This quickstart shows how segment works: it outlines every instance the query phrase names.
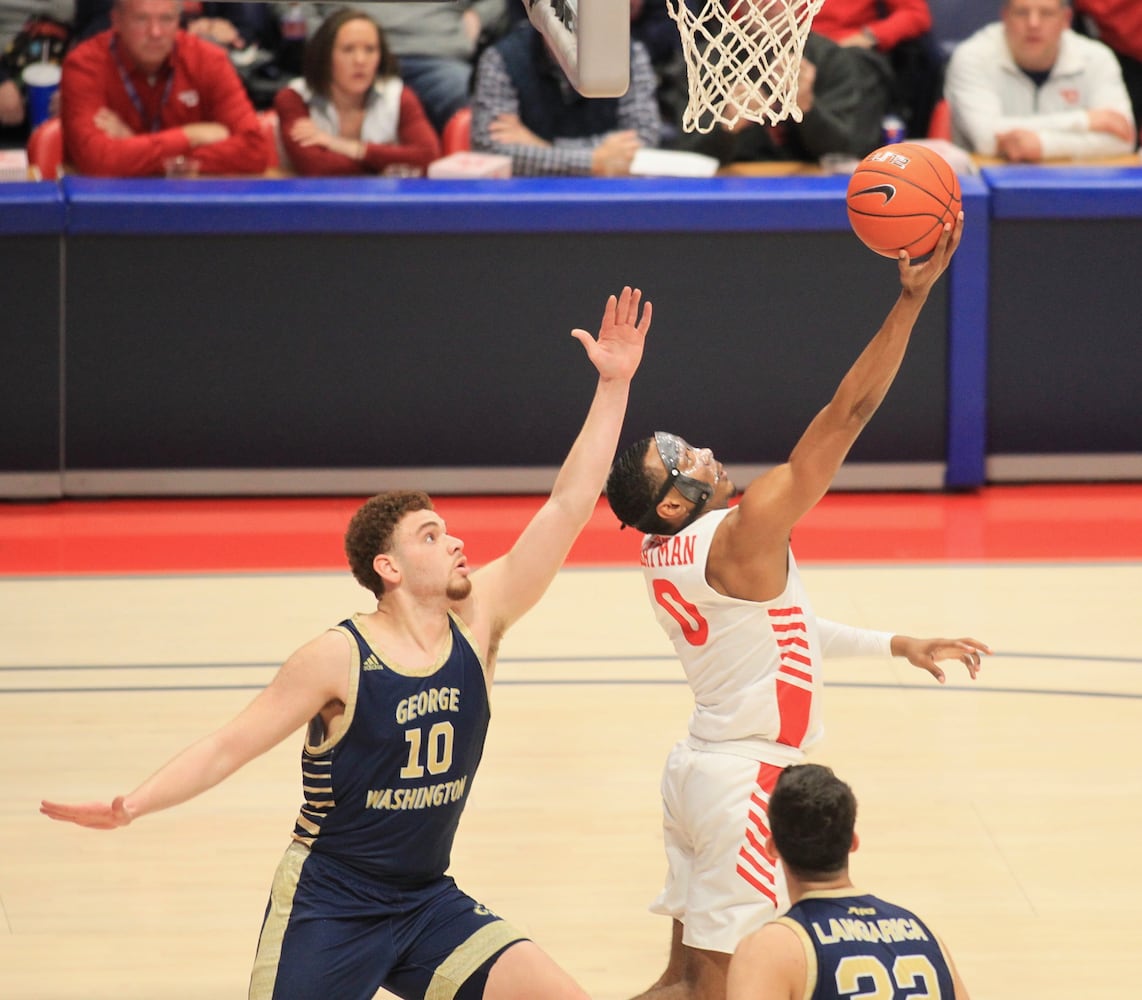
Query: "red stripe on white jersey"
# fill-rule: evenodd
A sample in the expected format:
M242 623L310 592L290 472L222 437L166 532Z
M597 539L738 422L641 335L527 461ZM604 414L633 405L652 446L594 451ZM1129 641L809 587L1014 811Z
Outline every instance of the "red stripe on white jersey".
M811 689L812 681L812 675L788 666L783 665L778 669L778 674L788 680L799 680L803 682Z
M776 880L775 871L775 862L763 853L759 856L749 850L746 845L739 849L739 857L754 869L756 873L768 883L775 884Z
M799 637L783 637L783 632L807 632L807 626L803 619L782 621L772 621L771 625L779 651L780 660L775 687L779 724L777 742L787 746L800 747L806 738L812 712L813 691L812 658L787 647L796 646L808 650L808 643ZM796 607L785 609L769 609L771 618L790 618L794 615L803 616L802 608ZM805 667L809 671L798 669L793 663Z
M748 843L763 857L775 863L776 859L766 851L764 843L755 836L751 830L747 828L745 832L745 836Z
M764 896L768 899L775 908L778 906L777 896L774 890L759 880L748 870L739 864L736 868L737 874L756 889Z
M796 645L808 650L808 644L807 640L799 636L789 636L791 637L777 639L776 643L778 647L784 647L792 645Z
M736 864L736 873L767 899L775 907L779 906L775 889L777 860L765 850L764 843L769 834L767 811L769 796L783 768L779 766L760 762L757 775L756 788L750 795L751 807L747 810L748 820L739 854L744 863ZM756 829L757 835L751 827Z

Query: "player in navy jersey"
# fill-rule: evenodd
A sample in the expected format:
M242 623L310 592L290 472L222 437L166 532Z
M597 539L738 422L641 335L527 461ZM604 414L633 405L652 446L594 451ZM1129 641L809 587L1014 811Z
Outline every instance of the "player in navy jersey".
M291 654L268 686L233 720L185 750L127 796L79 805L41 803L44 815L108 830L199 795L307 724L302 760L304 801L271 890L250 983L250 1000L370 1000L383 988L403 998L586 1000L580 987L539 947L461 890L446 873L456 828L480 761L490 714L488 698L501 636L542 597L595 508L621 430L629 392L651 321L651 306L629 287L607 301L597 339L583 329L573 331L600 375L590 410L545 502L507 553L475 572L426 495L412 490L381 494L362 505L350 522L344 545L353 574L377 599L376 611L345 620Z
M832 656L898 656L944 681L940 660L960 660L974 679L987 646L973 639L918 638L849 627L817 617L790 546L792 528L826 493L853 443L887 394L903 359L915 324L931 290L952 259L962 235L962 212L927 261L914 265L902 251L898 266L901 293L887 317L793 449L787 460L753 479L735 505L736 487L708 449L694 447L676 435L661 432L633 444L616 459L606 485L607 498L618 519L644 533L641 557L648 597L677 654L695 699L687 735L670 751L662 776L663 832L668 864L665 886L650 910L672 919L670 951L665 972L636 1000L722 1000L730 957L740 940L773 918L783 904L784 886L779 866L763 851L766 801L781 768L801 761L823 732L821 705L823 659Z
M856 995L891 1000L925 997L929 1000L968 1000L968 993L946 949L929 927L914 912L855 889L849 875L849 854L860 845L855 828L857 805L852 790L827 767L810 763L783 769L770 796L768 852L777 856L785 872L792 905L786 914L746 938L738 947L729 966L727 1000L837 1000Z

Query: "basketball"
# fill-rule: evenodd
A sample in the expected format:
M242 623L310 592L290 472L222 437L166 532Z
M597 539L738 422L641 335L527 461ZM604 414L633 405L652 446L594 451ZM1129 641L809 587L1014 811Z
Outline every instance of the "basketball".
M857 165L847 189L846 200L849 222L854 232L865 245L882 256L897 258L901 249L906 250L914 263L921 263L934 250L946 222L954 222L962 206L961 188L956 172L945 159L928 147L915 143L904 142L884 146L872 152Z

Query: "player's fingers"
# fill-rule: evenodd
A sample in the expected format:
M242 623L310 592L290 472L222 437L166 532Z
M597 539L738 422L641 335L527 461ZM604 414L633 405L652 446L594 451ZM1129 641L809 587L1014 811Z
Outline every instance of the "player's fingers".
M957 214L957 217L951 231L949 245L949 252L953 254L961 241L964 229L964 214L962 211Z
M638 325L638 329L641 334L645 336L649 329L652 317L652 305L650 301L646 301L644 308L642 318Z
M632 325L637 321L639 306L641 299L641 290L636 288L630 288L624 288L624 295L629 291L625 316L625 321Z
M624 286L618 298L616 317L621 322L627 322L630 312L630 306L632 295L632 291L630 286Z
M604 309L603 322L603 326L612 325L616 322L616 317L618 306L618 301L615 295L611 294L608 298Z
M991 648L986 644L970 637L962 637L956 641L962 647L976 651L976 652L990 655L992 652Z
M951 243L955 229L955 222L951 223L945 223L940 234L933 256L937 256L946 260L949 254L951 247Z

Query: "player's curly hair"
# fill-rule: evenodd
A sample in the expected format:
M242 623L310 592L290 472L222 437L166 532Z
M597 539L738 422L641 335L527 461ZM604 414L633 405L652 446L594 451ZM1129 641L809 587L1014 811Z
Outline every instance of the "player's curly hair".
M638 526L647 533L667 535L674 534L677 529L661 519L650 509L665 480L665 475L657 482L646 466L646 457L654 441L654 437L646 437L632 444L617 457L612 465L605 486L605 495L612 510L623 524L632 527Z
M425 492L405 490L385 492L372 497L361 506L351 519L345 533L344 546L350 568L356 580L379 600L383 598L384 584L373 567L373 561L378 554L389 550L395 528L408 512L434 509L432 501Z
M835 875L847 868L857 810L857 802L850 786L836 776L830 768L816 764L786 766L780 775L770 796L768 815L771 834L786 866L801 879L812 881Z

